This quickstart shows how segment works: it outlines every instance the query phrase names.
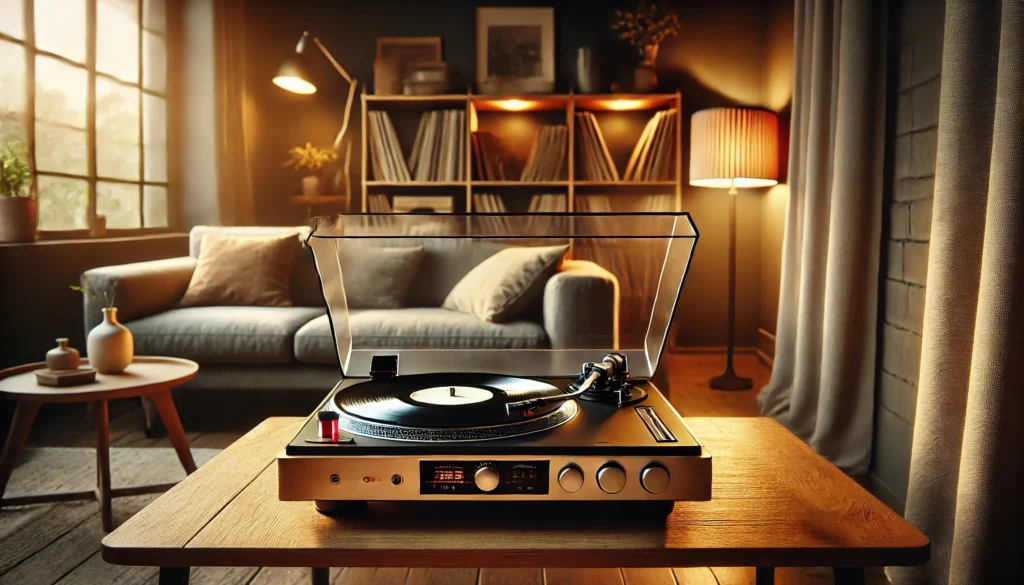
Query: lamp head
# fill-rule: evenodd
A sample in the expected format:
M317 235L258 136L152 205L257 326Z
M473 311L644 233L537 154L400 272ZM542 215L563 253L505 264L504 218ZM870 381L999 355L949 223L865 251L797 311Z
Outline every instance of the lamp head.
M777 150L777 118L775 114L764 110L745 108L715 108L697 112L691 117L690 185L714 188L727 188L734 194L736 188L749 188L773 186L777 184L778 155Z
M314 74L306 50L311 38L308 32L304 32L296 46L295 52L285 57L278 69L277 73L273 79L274 84L290 92L300 94L311 94L317 91Z

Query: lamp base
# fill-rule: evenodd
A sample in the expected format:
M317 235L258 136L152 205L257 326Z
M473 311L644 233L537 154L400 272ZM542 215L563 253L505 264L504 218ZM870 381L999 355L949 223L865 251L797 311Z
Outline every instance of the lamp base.
M744 390L751 389L753 385L751 378L741 377L736 375L730 365L723 374L710 380L710 388L717 390Z

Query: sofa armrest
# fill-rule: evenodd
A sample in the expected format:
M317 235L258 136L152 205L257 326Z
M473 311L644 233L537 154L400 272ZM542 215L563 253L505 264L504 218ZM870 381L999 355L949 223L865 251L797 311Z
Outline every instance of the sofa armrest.
M565 260L562 270L550 278L545 286L543 302L543 322L553 349L618 349L618 339L619 283L614 275L593 262L577 260Z
M86 271L81 278L82 285L97 294L104 292L108 295L113 294L119 321L127 321L171 309L180 301L188 287L197 261L190 257L182 257L96 268ZM84 295L84 321L86 334L102 320L103 301Z

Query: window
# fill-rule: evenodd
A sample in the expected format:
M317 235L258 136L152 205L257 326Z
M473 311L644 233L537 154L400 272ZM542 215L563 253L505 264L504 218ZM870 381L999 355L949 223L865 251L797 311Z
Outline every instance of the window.
M39 232L61 235L88 230L102 215L109 230L136 230L168 227L166 20L165 0L0 0L0 141L17 140L25 144L36 175L36 188L39 200Z

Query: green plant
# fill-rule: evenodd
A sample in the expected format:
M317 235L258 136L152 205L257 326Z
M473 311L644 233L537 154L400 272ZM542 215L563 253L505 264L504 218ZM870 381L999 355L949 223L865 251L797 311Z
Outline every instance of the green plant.
M291 166L298 170L305 169L314 172L318 172L328 163L337 160L337 152L332 148L318 148L308 142L303 146L298 146L293 148L288 151L290 157L284 164L284 166Z
M26 197L31 195L32 171L28 161L27 152L23 144L17 141L9 141L0 146L0 197Z
M109 297L106 291L102 291L98 294L97 294L87 286L76 286L72 285L69 288L97 301L102 301L107 309L114 308L115 292L111 291Z
M676 35L681 27L677 16L673 10L663 4L649 3L642 0L637 5L635 12L618 10L614 12L616 18L611 27L613 31L619 32L619 38L628 42L639 50L641 56L645 56L645 48L649 46L659 46L666 37Z

